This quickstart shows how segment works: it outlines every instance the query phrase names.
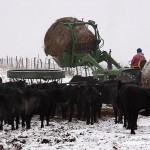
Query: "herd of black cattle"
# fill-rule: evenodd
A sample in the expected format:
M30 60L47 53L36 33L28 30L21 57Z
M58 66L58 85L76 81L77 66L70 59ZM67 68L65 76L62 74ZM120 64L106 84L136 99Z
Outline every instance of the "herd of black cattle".
M46 125L49 125L49 120L55 116L57 106L59 105L59 108L61 108L61 112L62 118L67 119L71 122L73 117L77 117L77 119L81 119L81 117L86 119L86 124L92 124L97 122L97 118L101 113L102 104L111 104L113 108L114 112L115 119L115 123L124 123L124 127L131 129L131 134L135 134L135 129L137 129L137 124L138 114L146 116L150 116L150 90L142 87L139 82L133 81L126 83L124 83L119 80L113 80L101 81L97 80L92 77L88 77L74 76L69 83L59 83L55 81L48 83L40 83L29 85L23 80L12 82L0 83L0 130L3 130L3 125L7 123L11 125L12 130L17 129L21 121L22 127L26 127L26 129L31 129L31 120L34 115L39 115L41 123L41 128L44 127L44 121L46 118ZM76 107L77 116L75 116L75 109Z

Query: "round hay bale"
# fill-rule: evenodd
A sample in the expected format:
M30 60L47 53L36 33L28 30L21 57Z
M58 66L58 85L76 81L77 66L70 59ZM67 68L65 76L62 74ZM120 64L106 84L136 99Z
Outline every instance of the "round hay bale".
M64 51L68 51L69 48L71 48L72 37L70 27L63 24L68 22L72 23L76 23L78 22L82 23L83 22L77 19L78 18L68 17L57 19L56 22L52 24L48 30L45 35L44 42L44 50L46 55L50 55L56 57L58 58L56 59L61 59L61 63L63 60L63 53ZM76 35L77 43L74 51L79 50L85 51L90 49L92 50L96 48L96 44L97 40L94 34L89 30L85 24L82 24L75 26L74 29ZM84 43L86 46L83 48L77 44L82 44L80 43Z
M150 88L150 61L148 61L144 66L142 70L141 79L141 81L142 87L149 88Z

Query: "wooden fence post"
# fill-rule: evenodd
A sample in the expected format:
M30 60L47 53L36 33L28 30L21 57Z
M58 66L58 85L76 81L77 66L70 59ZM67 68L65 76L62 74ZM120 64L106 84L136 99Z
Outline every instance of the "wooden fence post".
M48 59L48 69L50 69L51 65L50 63L51 61L52 60Z

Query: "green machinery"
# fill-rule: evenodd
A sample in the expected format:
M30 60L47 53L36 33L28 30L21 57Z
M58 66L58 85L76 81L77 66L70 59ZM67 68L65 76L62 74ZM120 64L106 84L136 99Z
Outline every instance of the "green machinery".
M111 56L111 50L108 54L106 51L101 51L100 49L104 44L104 40L100 37L99 32L97 26L94 21L90 20L87 22L82 22L84 21L76 22L62 22L63 25L67 27L71 34L71 43L63 53L63 58L53 56L54 60L59 64L63 63L63 67L70 67L85 66L89 66L92 70L93 76L102 80L113 79L117 78L120 76L121 76L121 78L124 73L125 75L129 73L136 76L139 76L140 70L139 68L134 69L132 68L122 68ZM21 69L19 70L8 70L7 73L7 77L13 79L37 79L52 80L61 79L65 77L65 71L55 70L46 70L40 69L42 70L32 69ZM88 45L92 43L81 43L77 40L77 36L75 31L75 27L79 25L86 25L90 26L94 29L94 33L95 39L91 46ZM99 64L104 61L107 63L107 69L105 69Z
M77 22L73 23L69 22L65 22L64 25L68 27L70 29L72 40L70 47L63 53L63 59L64 67L70 67L85 66L89 66L92 70L94 76L103 80L109 79L113 79L117 77L123 73L121 72L131 72L137 74L138 71L139 73L139 69L132 69L130 68L126 69L121 67L111 56L111 50L109 53L105 51L101 51L100 49L104 44L104 40L100 37L99 32L97 26L94 21L90 20L87 22ZM87 43L79 43L77 40L75 29L75 26L82 25L80 24L91 26L94 30L95 35L96 39L94 49L90 49L85 51L80 50L84 48L85 48ZM107 64L107 69L104 69L99 63L103 62L104 60ZM55 61L58 62L59 60L59 58L55 57ZM113 65L115 66L114 68L113 70Z

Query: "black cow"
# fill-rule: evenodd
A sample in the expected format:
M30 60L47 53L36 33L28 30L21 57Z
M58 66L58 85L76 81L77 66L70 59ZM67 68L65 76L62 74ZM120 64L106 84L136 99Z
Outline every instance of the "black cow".
M99 101L101 104L101 99L99 94L100 92L98 88L99 86L94 84L88 83L90 82L86 83L87 82L82 83L78 82L78 83L72 85L72 84L66 86L62 89L64 93L67 100L68 100L67 107L69 111L69 123L70 121L71 123L74 112L75 105L76 107L77 112L77 117L80 121L83 111L84 113L84 118L86 117L87 119L88 120L87 123L88 124L90 123L89 118L87 116L90 116L91 114L91 123L96 122L96 118L95 114L97 114L97 108L98 110L100 106L101 107L98 103ZM92 107L92 112L91 110ZM96 98L97 96L97 100ZM93 120L94 118L94 122Z
M52 99L52 103L53 105L51 115L52 119L55 115L57 106L59 105L60 106L66 105L67 101L67 100L64 95L63 91L60 89L53 90L45 89L45 90L49 95Z
M72 119L74 113L74 109L76 105L77 111L77 117L80 121L82 109L81 106L81 97L83 90L87 88L87 83L85 82L86 83L82 83L78 82L78 83L72 85L72 84L66 86L62 88L63 94L64 92L65 98L66 98L68 102L67 103L67 107L69 111L70 115L69 113L69 122L73 121L72 120ZM64 115L66 113L65 111Z
M118 84L119 80L109 80L101 82L98 83L98 84L103 86L101 87L103 87L101 91L102 95L102 103L105 104L111 104L111 107L112 105L114 111L114 115L117 116L117 107L115 102L118 94ZM99 116L101 116L101 107L99 110ZM118 121L119 120L115 119L115 123L118 123Z
M37 114L40 104L40 96L38 91L33 89L24 89L23 94L24 110L24 119L26 122L26 128L29 129L31 128L30 123L33 116L33 115Z
M62 90L64 94L65 98L67 101L65 104L67 105L63 105L63 111L64 109L63 113L63 117L66 118L66 112L68 109L69 113L69 122L73 121L72 120L73 115L74 113L74 111L75 105L79 111L78 98L80 93L80 89L82 91L79 87L79 85L77 84L70 85L72 84L69 85L66 85L66 86L62 88ZM79 120L79 117L78 118Z
M63 87L62 88L62 92L63 92L67 102L65 103L67 104L60 107L63 108L62 111L63 109L62 114L62 118L66 119L66 114L69 107L70 110L70 116L74 115L73 114L73 110L75 109L73 109L75 101L74 100L75 98L73 93L74 91L74 87L76 86L71 85L67 85ZM71 121L69 118L70 122L72 121L72 117L71 116Z
M84 113L87 121L85 122L88 124L92 123L91 124L91 125L95 122L97 121L97 116L96 118L99 108L100 106L101 108L102 104L101 92L99 88L100 87L98 87L94 85L87 85L87 88L82 92L80 101L82 110L84 110Z
M70 81L70 83L75 82L86 82L93 83L93 84L97 82L97 78L96 80L93 76L82 77L84 76L79 75L75 75Z
M49 94L44 90L38 90L40 99L40 104L38 108L37 113L38 114L40 115L41 124L41 128L45 127L44 126L43 121L44 121L44 117L46 117L47 125L46 123L47 127L49 125L49 121L53 106L53 98L51 98Z
M4 129L3 128L3 123L5 119L6 121L6 115L7 111L6 107L7 108L6 102L6 98L1 94L0 95L0 130Z
M99 82L99 84L103 85L102 92L102 103L105 104L111 104L113 108L115 117L115 123L122 123L122 115L120 111L118 109L116 99L117 99L118 91L122 85L128 84L135 85L139 84L139 83L135 81L137 80L133 80L128 82L122 82L119 80L105 80L107 81ZM118 119L118 115L119 113L119 117Z
M118 109L117 104L117 99L116 97L113 101L113 106L115 117L115 123L123 123L122 118L123 120L123 115L121 111ZM141 86L140 82L136 79L132 80L128 82L123 82L120 80L118 80L118 89L117 94L118 92L122 86L127 85L134 85ZM149 112L147 111L143 111L142 110L141 115L146 116L148 116ZM116 117L120 116L119 117L119 118ZM118 97L118 94L117 95ZM125 125L125 122L124 123Z
M16 81L12 81L3 83L1 84L5 87L11 87L18 88L22 89L26 87L26 83L27 84L25 80L20 80Z
M124 125L126 128L126 120L127 118L128 126L127 128L131 128L131 134L135 134L135 130L137 126L137 121L138 115L140 110L144 109L148 112L150 112L150 89L146 89L136 85L127 84L123 86L122 86L119 91L117 99L117 105L121 112L123 113L124 117Z
M14 121L16 121L16 128L17 130L18 128L19 120L19 116L21 116L23 112L23 93L20 89L12 88L7 87L7 88L4 89L2 93L3 100L1 108L2 107L3 107L2 111L5 112L5 116L4 120L9 124L12 126L12 130L14 130L15 129L14 125Z
M39 89L45 89L54 90L59 89L59 83L55 81L48 83L44 83L36 84L38 90Z
M56 110L57 106L57 105L61 105L61 106L65 105L65 104L67 101L65 97L64 96L64 92L63 94L62 87L66 86L64 85L66 84L58 84L58 82L54 81L50 83L45 83L39 84L37 89L44 90L48 93L51 98L52 100L53 98L52 104L53 102L53 109L52 107L51 117L53 118L55 115ZM62 106L61 108L63 108Z
M82 114L82 113L84 110L84 105L85 107L84 102L85 99L83 98L85 98L83 92L88 88L88 84L86 82L78 85L77 86L77 95L76 99L77 111L78 115L77 116L80 121ZM84 116L85 118L85 113Z
M85 84L81 84L79 89L79 94L77 99L78 115L79 119L78 117L79 120L82 114L82 112L84 112L84 116L86 119L86 123L89 124L91 123L92 124L97 121L97 113L100 106L101 108L102 103L101 94L101 89L102 87L98 85L93 84L89 84L83 83Z
M51 92L51 91L46 90L42 90L36 89L28 88L26 89L25 89L23 94L24 106L24 120L26 120L26 128L29 129L31 128L30 124L31 118L32 120L33 115L38 115L40 116L41 124L41 128L45 127L44 126L43 122L46 117L47 124L45 125L49 125L49 120L52 113L53 108L54 106L55 100ZM58 96L59 96L59 93L55 94Z

